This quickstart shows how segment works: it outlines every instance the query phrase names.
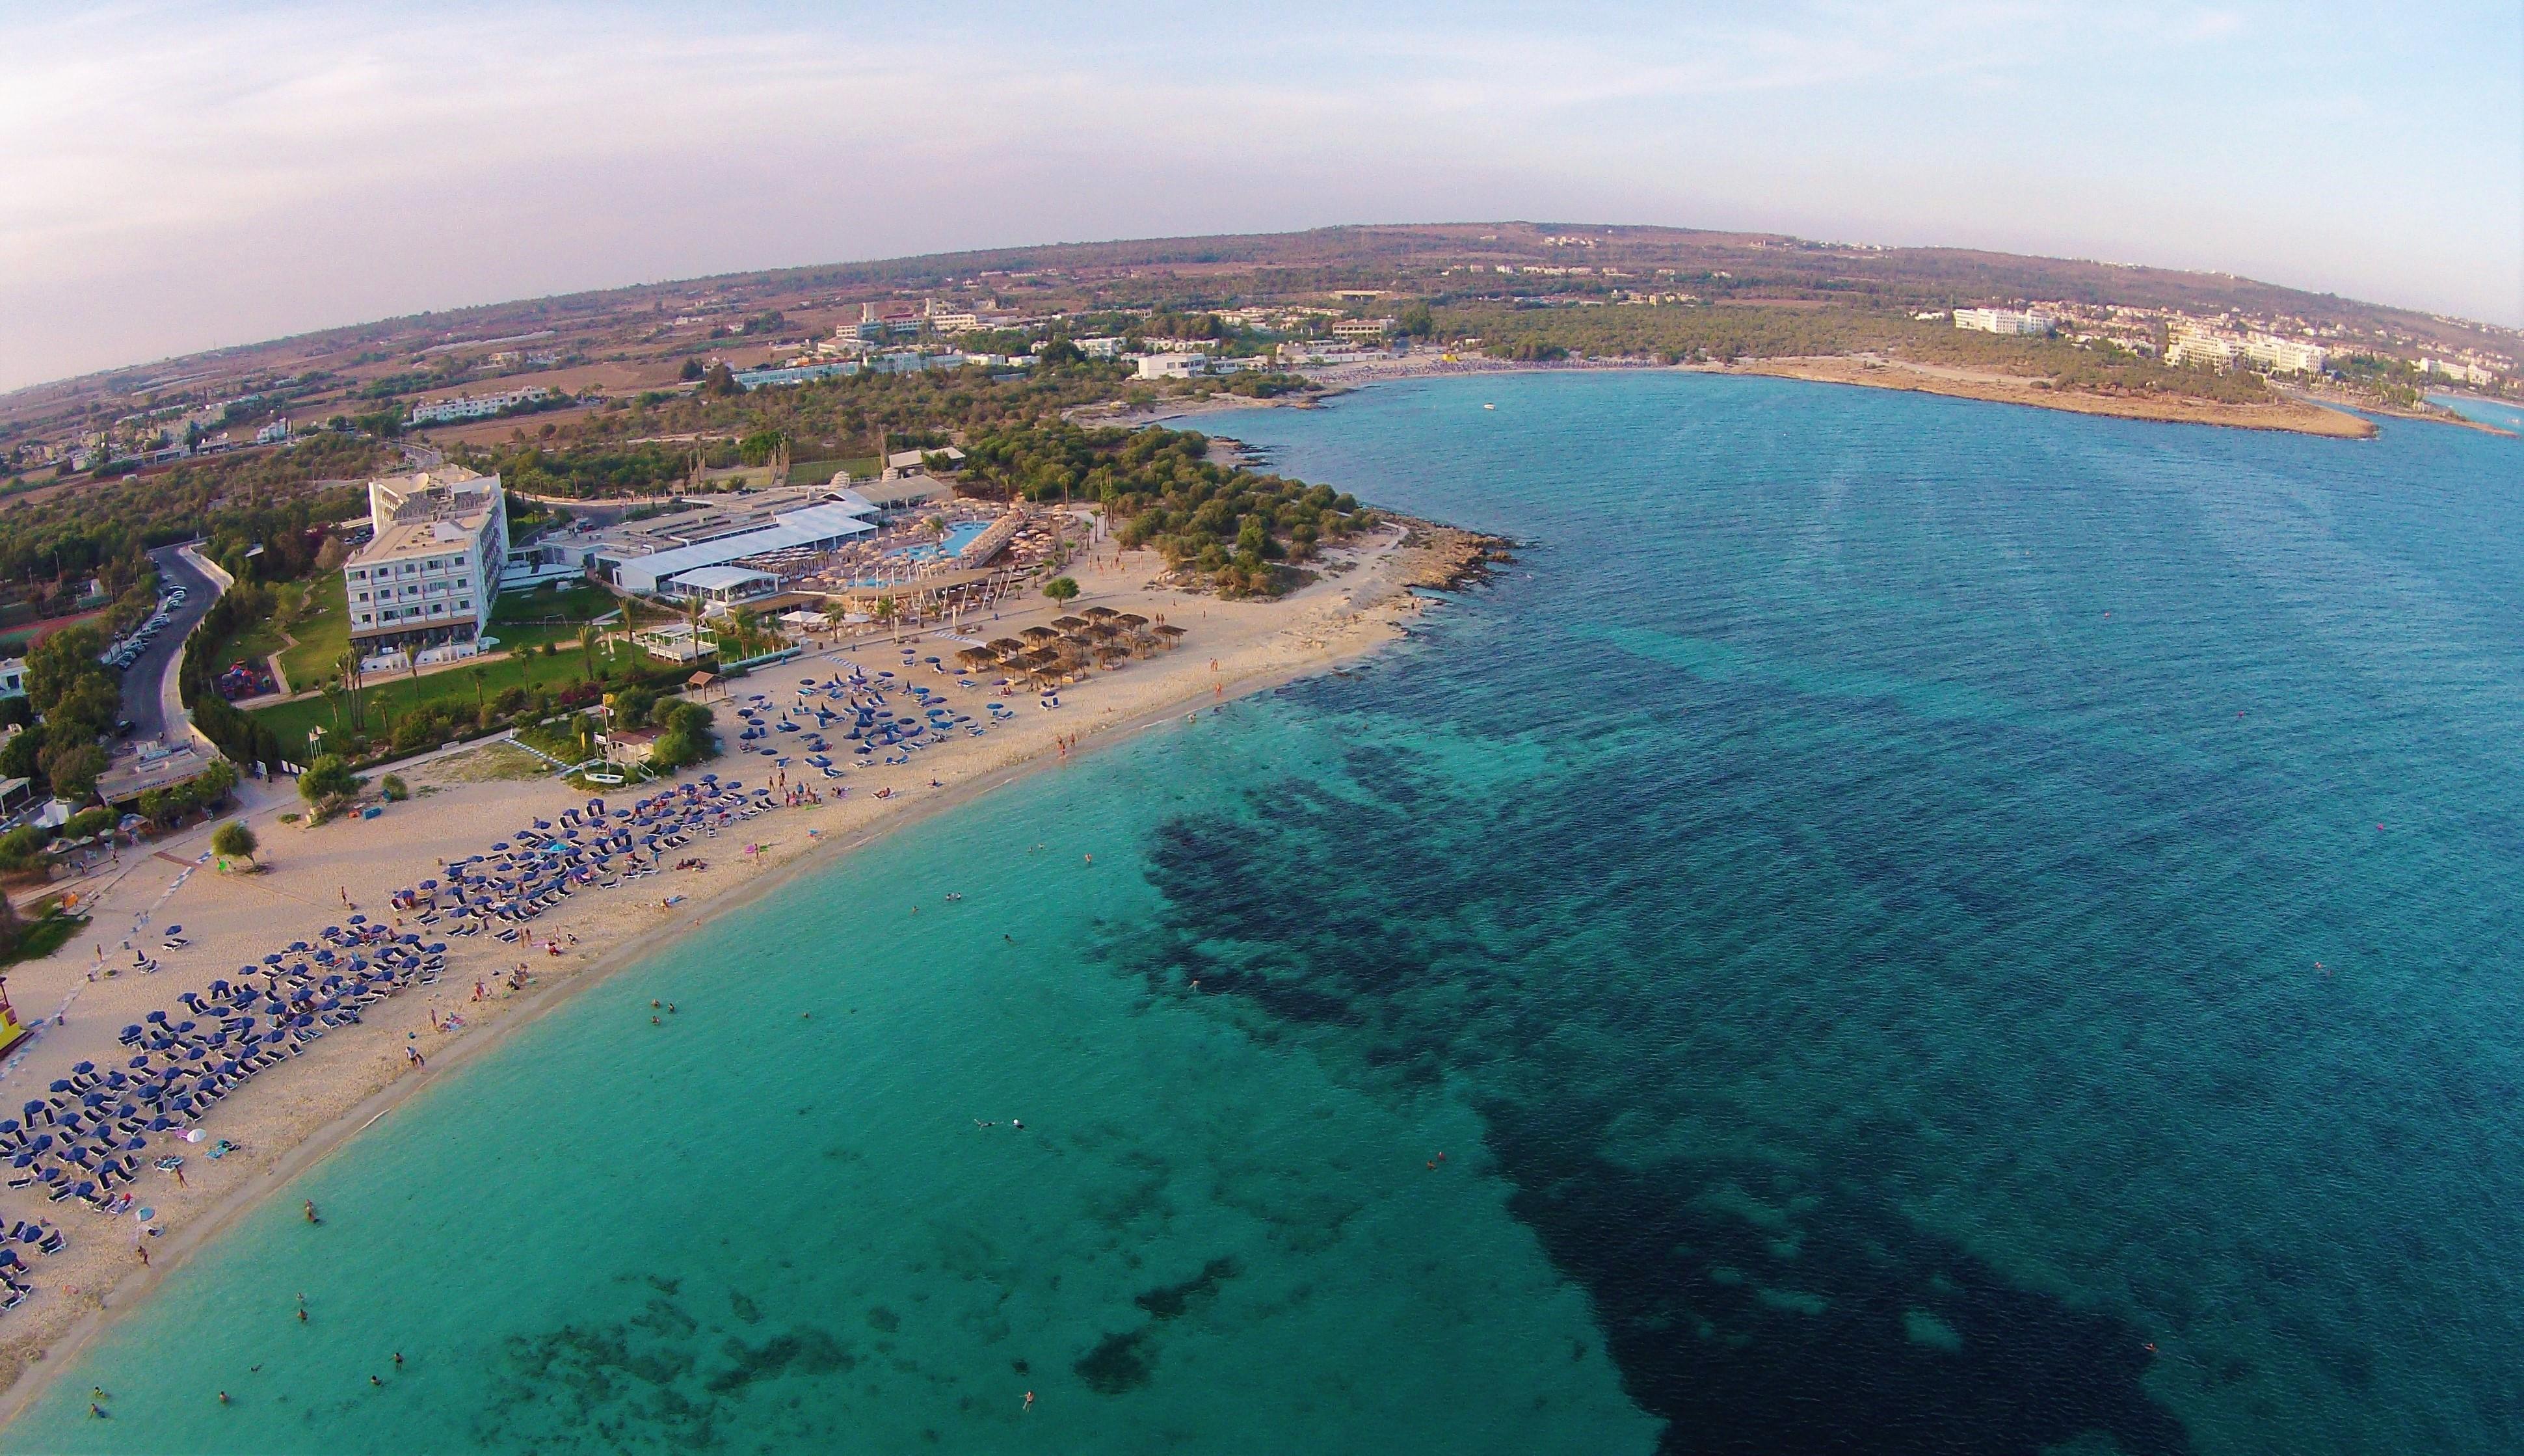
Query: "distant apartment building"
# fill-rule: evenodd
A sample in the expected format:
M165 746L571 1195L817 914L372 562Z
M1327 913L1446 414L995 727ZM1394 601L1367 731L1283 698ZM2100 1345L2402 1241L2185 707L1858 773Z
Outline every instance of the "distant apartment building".
M2451 378L2475 385L2487 385L2498 377L2492 369L2455 360L2423 357L2419 362L2419 370L2424 373Z
M1953 314L1954 324L1958 329L1973 330L2002 335L2032 336L2045 334L2053 327L2054 319L2042 312L1992 308L1958 308Z
M1207 355L1195 353L1162 353L1143 356L1138 361L1137 377L1143 380L1181 379L1193 377L1205 373L1208 366Z
M446 466L369 482L371 539L344 566L353 646L364 655L400 648L475 643L489 622L500 576L508 558L505 496L500 475L483 475L461 467Z
M1100 336L1074 340L1073 344L1084 357L1093 359L1112 359L1118 357L1125 341L1122 336Z
M2202 325L2181 320L2168 326L2165 364L2177 366L2205 365L2218 370L2230 367L2238 358L2237 341Z
M496 416L509 410L552 398L554 392L550 387L538 385L499 393L476 396L461 395L413 407L407 422L413 425Z
M2179 319L2168 326L2165 362L2176 366L2203 365L2223 370L2244 363L2271 372L2292 373L2319 373L2328 364L2328 351L2320 345L2259 332L2240 334L2218 330L2194 320Z
M1380 341L1389 335L1396 326L1396 319L1389 317L1337 320L1331 325L1330 331L1334 337L1350 342L1369 342Z
M2328 351L2320 345L2257 332L2246 335L2239 350L2249 362L2273 372L2313 374L2322 372L2328 361Z
M256 433L255 443L259 445L284 443L291 437L291 423L285 415L261 427Z

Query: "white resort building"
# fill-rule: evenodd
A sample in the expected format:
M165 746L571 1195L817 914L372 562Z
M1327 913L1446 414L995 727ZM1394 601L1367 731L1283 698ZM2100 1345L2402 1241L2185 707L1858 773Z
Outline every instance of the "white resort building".
M406 648L438 647L476 643L490 619L499 576L508 557L505 498L500 475L482 475L461 467L443 466L369 483L371 541L349 559L344 568L352 644L364 656Z
M2031 336L2045 334L2054 326L2054 320L2049 315L2038 312L1992 308L1957 308L1952 315L1955 328L2005 335Z

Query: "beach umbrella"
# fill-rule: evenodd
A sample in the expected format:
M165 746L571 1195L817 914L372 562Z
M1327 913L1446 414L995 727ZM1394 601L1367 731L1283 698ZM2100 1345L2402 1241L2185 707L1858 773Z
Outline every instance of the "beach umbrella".
M69 1092L73 1090L71 1082L66 1079L54 1080L50 1085L49 1091L57 1093Z

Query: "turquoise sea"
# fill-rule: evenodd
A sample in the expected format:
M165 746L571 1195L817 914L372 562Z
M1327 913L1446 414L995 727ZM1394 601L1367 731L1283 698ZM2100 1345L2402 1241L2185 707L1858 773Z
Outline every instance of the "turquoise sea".
M807 878L548 1016L279 1193L106 1335L0 1443L9 1451L2334 1452L2510 1453L2524 1446L2524 441L2395 420L2362 444L2138 423L1785 381L1623 372L1430 380L1220 423L1303 478L1529 543L1516 566L1436 611L1396 652L1030 780Z

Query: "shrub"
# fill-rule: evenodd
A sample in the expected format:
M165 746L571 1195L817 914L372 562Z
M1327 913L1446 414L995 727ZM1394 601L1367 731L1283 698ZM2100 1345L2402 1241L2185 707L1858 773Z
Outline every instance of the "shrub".
M49 836L44 830L27 824L0 835L0 870L19 870L26 868L37 862Z
M435 716L426 709L415 709L403 715L397 720L392 738L392 751L398 754L408 754L435 747L439 741L438 725Z
M402 801L410 797L409 785L399 774L386 774L379 781L379 790L382 796L390 801Z
M217 854L233 858L252 858L259 848L258 838L243 820L232 820L219 826L212 837L212 848Z
M340 754L326 753L317 755L306 768L300 777L298 788L302 797L312 805L355 793L363 782L353 774Z
M1080 586L1073 578L1064 575L1053 578L1045 584L1044 591L1045 596L1057 602L1068 602L1080 594Z

